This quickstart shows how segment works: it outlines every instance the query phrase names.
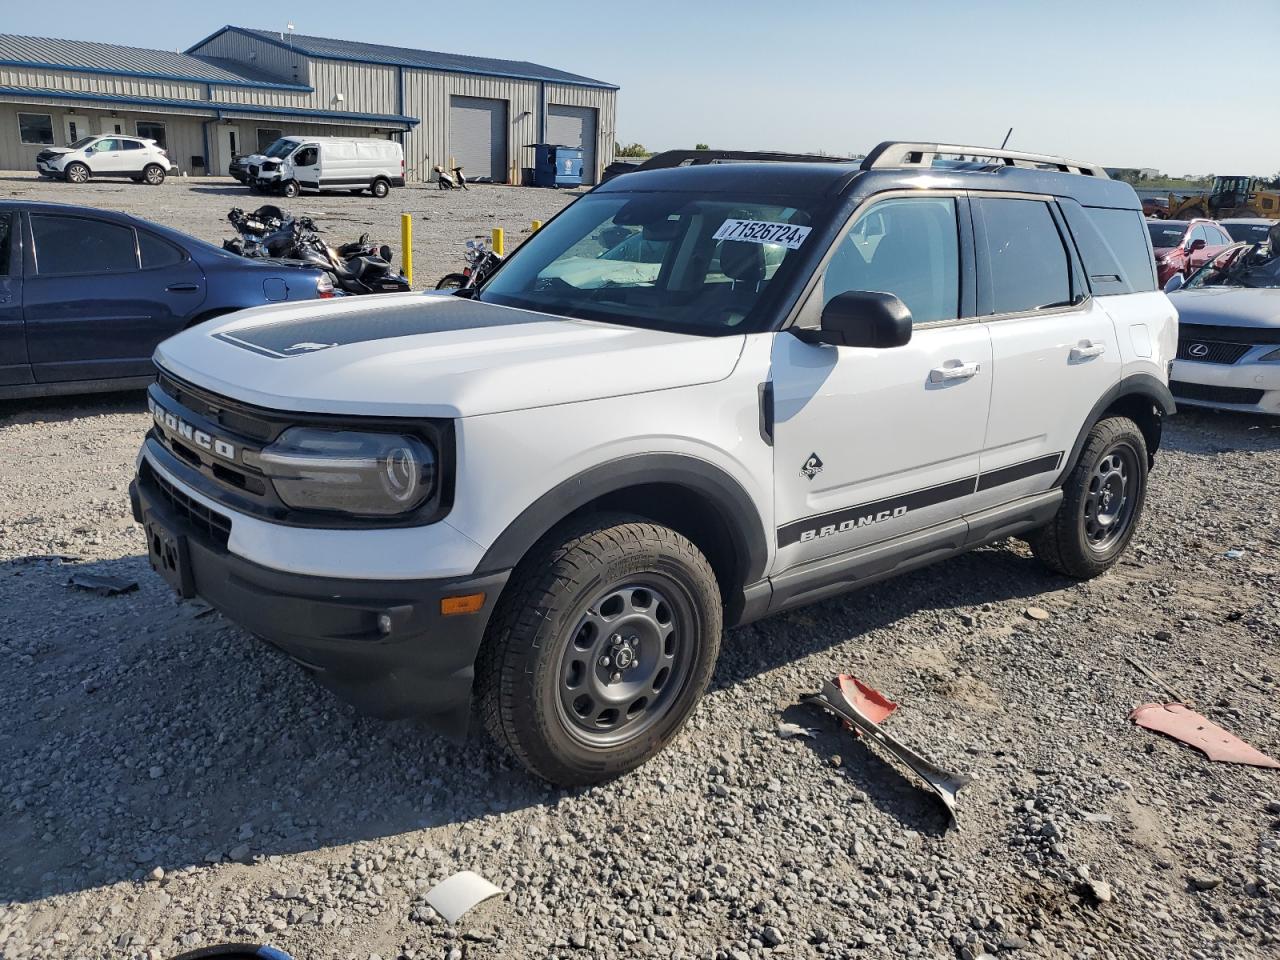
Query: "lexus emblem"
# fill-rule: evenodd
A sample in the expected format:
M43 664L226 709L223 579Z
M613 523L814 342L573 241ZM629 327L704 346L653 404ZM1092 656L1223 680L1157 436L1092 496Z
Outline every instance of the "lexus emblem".
M1188 352L1190 356L1197 357L1203 357L1208 355L1210 351L1209 346L1203 343L1195 343L1190 345Z

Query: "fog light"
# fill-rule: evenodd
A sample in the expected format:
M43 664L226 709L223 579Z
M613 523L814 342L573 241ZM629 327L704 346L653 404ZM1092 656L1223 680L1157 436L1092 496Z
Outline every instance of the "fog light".
M392 627L392 617L387 613L380 613L377 618L377 627L380 633L385 636L390 634Z
M449 616L476 613L482 608L485 600L485 592L442 598L440 602L440 611L442 616Z

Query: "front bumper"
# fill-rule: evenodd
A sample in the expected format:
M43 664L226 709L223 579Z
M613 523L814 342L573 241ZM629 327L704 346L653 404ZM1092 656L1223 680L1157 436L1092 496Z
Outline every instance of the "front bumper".
M1171 389L1178 404L1208 407L1280 416L1280 362L1250 362L1243 360L1233 364L1222 364L1183 360L1174 360L1171 375ZM1255 349L1251 352L1261 353L1275 349L1274 344Z
M368 580L302 575L268 568L236 556L219 544L217 525L209 522L207 509L190 511L193 501L153 470L144 467L129 487L134 519L140 523L155 521L180 538L185 555L184 593L200 597L230 619L287 653L326 686L362 711L382 718L423 717L439 731L456 738L464 737L469 715L475 661L489 618L510 572L445 579L411 580ZM446 616L441 613L442 598L484 592L485 598L477 613ZM378 623L383 614L390 619L390 631L384 634Z

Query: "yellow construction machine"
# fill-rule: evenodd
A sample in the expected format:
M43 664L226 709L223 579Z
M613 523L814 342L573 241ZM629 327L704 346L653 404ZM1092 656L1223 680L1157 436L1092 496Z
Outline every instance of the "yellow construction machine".
M1182 220L1207 217L1217 219L1243 217L1280 218L1280 184L1271 179L1245 176L1219 176L1214 179L1211 191L1207 194L1178 197L1170 194L1167 218Z

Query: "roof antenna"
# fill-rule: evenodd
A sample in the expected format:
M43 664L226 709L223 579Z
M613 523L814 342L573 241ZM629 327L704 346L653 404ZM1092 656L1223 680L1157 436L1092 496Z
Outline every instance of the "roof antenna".
M1000 147L1001 150L1005 149L1008 143L1012 133L1013 127L1011 126L1008 131Z

